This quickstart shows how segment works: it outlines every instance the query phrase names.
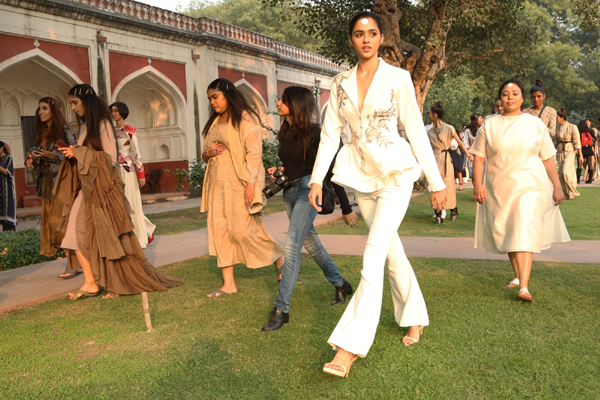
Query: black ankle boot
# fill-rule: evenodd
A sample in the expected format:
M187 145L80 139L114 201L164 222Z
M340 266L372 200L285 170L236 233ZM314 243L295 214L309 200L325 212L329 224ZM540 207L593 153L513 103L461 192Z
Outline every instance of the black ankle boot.
M335 305L344 304L347 295L352 295L353 293L353 289L350 283L344 279L343 282L342 286L338 288L336 286L335 291L335 299L331 304L331 305Z
M436 210L435 214L436 216L436 220L435 225L441 225L443 223L442 212L442 211L437 212Z
M451 221L455 221L456 220L458 215L458 210L456 206L455 208L451 210Z
M576 171L577 180L577 184L579 184L581 179L581 176L582 168L577 168Z
M592 170L588 168L588 178L585 182L586 184L590 184L593 183L593 172Z
M272 313L268 322L262 327L262 331L270 331L280 329L284 324L289 322L289 313L286 313L282 310L276 307L275 307Z

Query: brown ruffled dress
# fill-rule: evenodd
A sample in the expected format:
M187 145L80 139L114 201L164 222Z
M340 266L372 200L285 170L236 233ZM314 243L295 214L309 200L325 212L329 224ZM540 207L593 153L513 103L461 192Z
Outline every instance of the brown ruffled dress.
M68 254L68 269L80 269L81 267L75 253L78 249L90 263L97 284L112 292L123 295L140 293L146 291L163 291L184 283L180 279L169 276L155 269L147 260L137 238L133 232L134 227L130 217L131 210L124 194L123 185L116 167L116 142L108 121L104 123L101 132L104 151L98 151L82 145L85 138L85 128L80 134L78 145L74 147L74 156L71 160L65 159L61 165L54 190L55 199L63 203L61 215L62 219L60 229L65 231L64 239L61 246Z

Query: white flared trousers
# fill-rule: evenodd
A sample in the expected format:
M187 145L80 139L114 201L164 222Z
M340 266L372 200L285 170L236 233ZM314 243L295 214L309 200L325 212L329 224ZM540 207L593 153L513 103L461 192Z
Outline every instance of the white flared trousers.
M363 257L362 277L358 286L342 317L327 342L335 349L339 347L361 357L366 356L374 340L381 312L384 277L384 268L387 260L387 266L394 307L395 319L400 326L427 326L429 321L425 302L412 267L406 256L397 231L408 207L412 191L412 184L399 187L386 188L372 193L355 192L359 207L369 229L369 233Z

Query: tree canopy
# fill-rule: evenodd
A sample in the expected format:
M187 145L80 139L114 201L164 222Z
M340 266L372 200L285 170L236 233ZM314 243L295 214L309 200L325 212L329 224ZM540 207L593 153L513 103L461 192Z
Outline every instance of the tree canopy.
M336 60L355 62L355 55L347 43L349 21L356 12L369 10L379 14L384 23L383 31L385 38L381 54L386 62L408 70L411 74L419 104L422 108L428 91L438 74L463 63L478 63L481 68L493 65L505 66L517 71L523 70L527 63L530 46L539 42L540 38L537 19L524 11L524 2L519 0L346 0L263 0L264 4L280 7L299 16L298 23L303 31L322 40L322 52Z
M298 25L297 17L280 7L265 7L260 0L192 0L187 7L178 6L178 12L195 17L206 17L247 29L270 36L275 40L292 46L315 52L319 51L318 40L303 32Z

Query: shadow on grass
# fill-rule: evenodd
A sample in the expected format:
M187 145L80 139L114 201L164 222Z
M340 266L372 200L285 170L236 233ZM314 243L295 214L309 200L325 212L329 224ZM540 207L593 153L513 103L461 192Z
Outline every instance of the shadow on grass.
M271 267L254 270L235 267L239 294L213 299L203 297L221 284L221 274L213 258L204 257L163 267L164 271L187 281L183 286L149 296L155 330L151 335L145 332L140 296L125 296L114 300L88 299L77 302L53 300L0 317L0 398L97 398L268 399L379 398L383 399L424 398L512 399L519 397L540 399L559 398L595 398L600 391L597 375L600 363L598 292L600 288L599 265L535 263L530 288L535 301L532 305L515 301L516 291L502 288L512 275L509 262L450 259L411 259L428 307L430 322L419 344L405 348L400 341L406 330L395 323L387 278L377 336L367 358L355 362L349 379L339 379L323 374L320 369L335 355L326 342L346 306L330 306L335 291L309 256L303 256L299 279L303 284L296 287L292 300L289 323L276 332L261 332L277 295L278 285ZM333 256L341 272L356 287L360 279L361 257Z

